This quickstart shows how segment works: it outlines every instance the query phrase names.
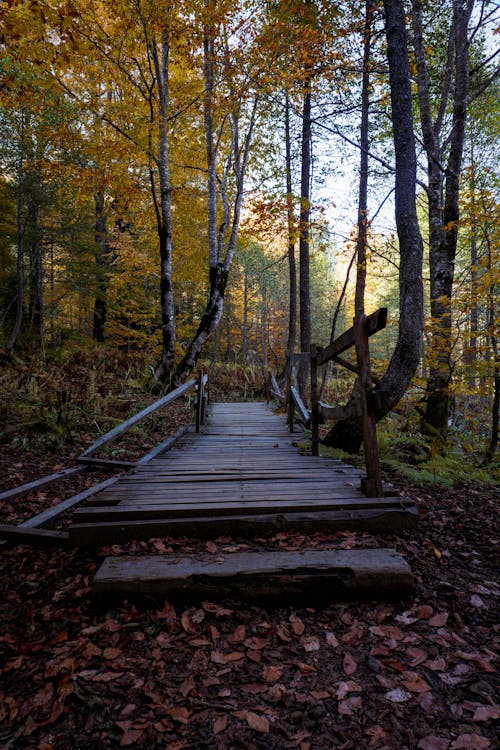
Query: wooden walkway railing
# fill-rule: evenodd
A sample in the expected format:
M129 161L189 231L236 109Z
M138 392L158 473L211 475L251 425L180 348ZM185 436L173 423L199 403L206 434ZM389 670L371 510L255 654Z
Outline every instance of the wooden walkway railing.
M364 491L367 496L376 497L382 493L382 484L376 428L376 390L372 385L379 386L379 381L371 375L369 344L369 337L385 328L387 321L387 308L381 308L370 315L361 317L353 326L324 348L312 344L310 353L302 352L295 354L287 353L287 363L286 372L290 373L286 388L286 394L282 393L274 375L270 376L270 394L282 404L287 404L289 429L293 433L295 418L307 428L311 428L312 455L319 456L319 424L324 421L357 418L362 420L363 439L366 474L362 482ZM332 406L319 400L318 375L318 368L331 361L357 374L360 382L360 391L359 404L343 406ZM310 373L310 394L311 410L306 407L296 385L296 366L308 362ZM352 347L356 347L357 367L340 356Z
M86 471L89 467L108 469L132 469L145 464L157 456L169 450L188 430L189 425L183 426L135 462L119 461L93 457L92 454L126 432L133 426L192 390L196 390L195 413L196 432L198 432L205 419L205 415L209 394L209 375L200 369L197 380L193 378L159 399L98 438L76 458L77 465L0 493L0 501L11 501L79 473ZM8 541L22 543L55 544L64 544L68 539L67 534L42 528L68 510L77 506L117 482L120 477L112 477L77 494L17 525L0 524L0 547L5 545Z

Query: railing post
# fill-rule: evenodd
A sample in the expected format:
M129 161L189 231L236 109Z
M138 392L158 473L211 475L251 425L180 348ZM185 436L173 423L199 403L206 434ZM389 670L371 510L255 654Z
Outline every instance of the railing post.
M200 425L202 424L204 391L203 374L203 369L198 370L197 387L196 415L196 433L200 433Z
M290 433L294 433L294 410L291 391L292 379L293 353L288 350L286 352L286 365L285 370L286 376L285 389L287 412L287 420L288 428Z
M360 384L363 438L367 477L361 483L362 491L369 497L382 496L382 483L380 467L375 412L373 404L372 383L367 322L366 315L358 315L354 322L354 333Z
M311 401L311 425L312 447L312 456L319 456L319 398L318 389L317 366L317 356L319 347L315 345L311 345L310 352L310 379Z

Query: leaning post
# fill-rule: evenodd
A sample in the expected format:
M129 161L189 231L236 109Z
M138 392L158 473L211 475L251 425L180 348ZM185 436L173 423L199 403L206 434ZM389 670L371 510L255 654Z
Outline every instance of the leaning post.
M310 374L311 396L311 422L312 444L312 456L319 456L319 402L318 379L317 374L318 370L317 357L320 347L311 344L310 353Z
M383 495L378 445L371 370L367 321L366 315L360 314L354 319L354 333L360 385L363 438L367 477L361 483L362 491L369 497L379 497Z

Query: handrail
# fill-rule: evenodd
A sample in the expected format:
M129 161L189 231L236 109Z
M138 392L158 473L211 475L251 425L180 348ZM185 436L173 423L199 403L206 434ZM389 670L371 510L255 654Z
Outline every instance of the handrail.
M79 458L83 458L90 455L97 449L110 442L119 435L125 432L132 426L165 405L172 402L191 389L196 385L196 379L191 379L186 382L163 397L156 401L110 431L101 436L84 451L82 453Z
M310 426L311 414L304 404L298 390L295 386L291 386L290 391L291 398L295 406L299 412L301 419L306 428Z

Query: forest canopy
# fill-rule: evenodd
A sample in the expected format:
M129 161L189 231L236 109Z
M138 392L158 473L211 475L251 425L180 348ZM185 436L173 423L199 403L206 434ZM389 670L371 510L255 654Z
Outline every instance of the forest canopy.
M500 282L498 176L495 157L498 147L497 5L487 0L327 2L323 0L203 0L118 0L112 4L95 0L3 1L0 19L0 343L3 363L11 365L34 353L42 359L72 347L139 354L152 385L164 388L181 383L201 360L284 371L286 350L308 351L312 343L325 346L361 312L387 306L390 324L372 345L373 368L381 381L378 420L393 409L406 393L410 428L442 442L458 431L466 452L478 433L488 462L497 448L500 375L497 290ZM344 447L354 425L337 423L329 433L330 444Z

